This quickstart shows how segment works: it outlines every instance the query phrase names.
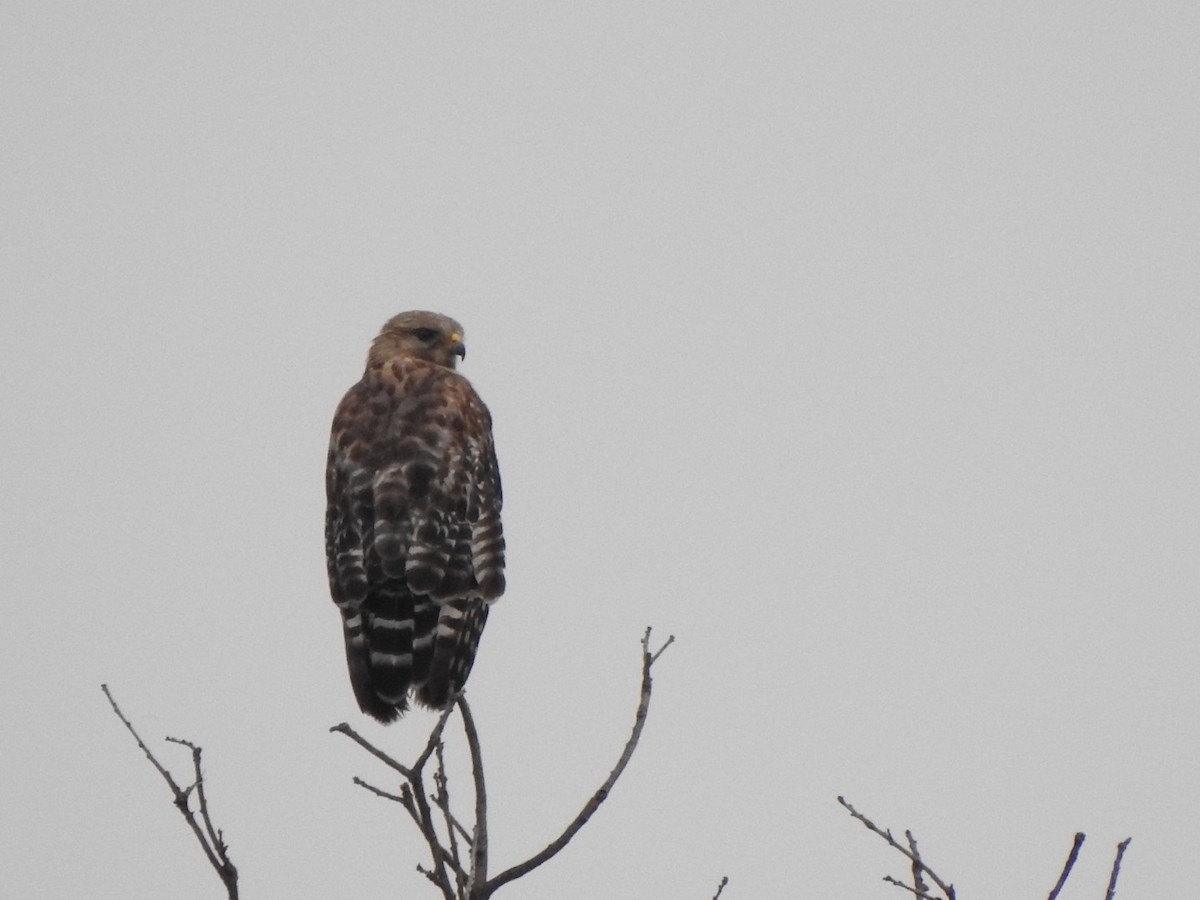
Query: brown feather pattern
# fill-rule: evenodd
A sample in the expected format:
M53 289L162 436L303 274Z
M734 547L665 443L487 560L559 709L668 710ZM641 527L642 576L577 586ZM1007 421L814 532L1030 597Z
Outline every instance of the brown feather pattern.
M381 721L392 721L407 709L410 690L423 705L440 708L463 686L470 671L490 604L504 592L504 540L500 518L502 495L488 410L467 380L455 371L455 357L463 355L461 325L436 313L413 312L391 319L373 344L363 378L346 393L334 416L327 466L327 563L331 593L342 614L346 652L352 686L361 709Z

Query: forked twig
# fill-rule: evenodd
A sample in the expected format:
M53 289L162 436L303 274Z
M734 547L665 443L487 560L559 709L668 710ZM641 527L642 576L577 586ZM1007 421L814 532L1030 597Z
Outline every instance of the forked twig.
M889 875L883 877L884 882L902 889L920 900L942 900L930 892L928 885L924 882L924 876L928 876L945 895L945 900L955 900L954 886L943 881L922 859L916 840L911 831L906 831L907 848L901 845L893 836L890 830L881 828L857 810L840 795L837 800L851 815L871 831L881 837L892 847L907 857L911 863L913 884L907 884ZM1075 865L1086 837L1083 831L1075 834L1071 849L1056 883L1048 896L1048 900L1057 900ZM1123 856L1132 839L1128 838L1117 846L1105 900L1114 900L1116 885Z
M651 630L647 628L642 639L642 677L638 704L632 729L619 758L606 779L562 833L532 857L488 879L487 795L478 730L469 705L461 694L454 698L439 718L419 759L411 766L403 765L359 735L345 722L329 730L346 735L406 780L397 796L355 777L354 782L378 796L402 803L429 846L433 866L418 865L418 871L438 887L446 900L485 900L506 884L525 875L560 852L604 802L631 759L645 725L652 690L651 667L674 640L673 636L654 651L650 647ZM471 760L475 800L474 826L470 834L451 812L441 739L448 717L456 708L461 718ZM444 841L432 812L423 779L423 767L435 753L438 766L434 776L436 793L431 796L447 835ZM462 836L471 856L469 868L464 860L456 835ZM451 884L446 868L454 873L456 884ZM718 898L728 879L723 879L717 893Z
M439 717L422 752L412 766L405 766L376 747L344 722L330 728L331 732L343 734L405 778L406 782L399 795L393 795L372 786L357 777L353 782L377 795L400 802L413 820L429 848L432 861L432 869L419 865L416 869L438 888L446 900L455 900L459 893L451 882L447 869L453 872L457 884L466 882L467 874L456 852L452 853L442 842L433 816L424 782L424 768L437 750L448 719L456 705L457 697Z
M101 688L115 714L134 738L138 746L170 788L174 799L174 804L184 818L225 887L229 900L238 900L238 873L228 854L228 846L224 841L222 831L214 826L209 812L202 769L202 750L198 745L183 739L167 737L166 741L190 748L195 779L187 789L181 788L167 769L161 764L138 734L131 722L123 713L106 684L102 684ZM191 809L190 796L195 791L200 818L197 822L196 810Z
M914 892L919 896L928 895L928 886L924 881L922 875L922 863L916 839L911 830L906 830L905 834L908 845L912 853L912 872Z
M946 896L947 900L956 900L954 886L945 882L921 859L919 853L903 846L896 841L889 830L882 829L864 815L860 813L842 796L838 796L837 800L851 815L871 831L884 839L888 844L908 858L912 862L914 869L928 876ZM920 896L929 897L889 876L885 876L884 881L904 888Z

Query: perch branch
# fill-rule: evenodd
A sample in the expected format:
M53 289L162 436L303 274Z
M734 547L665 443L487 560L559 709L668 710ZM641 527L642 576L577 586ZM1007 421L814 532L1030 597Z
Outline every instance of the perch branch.
M444 743L439 740L435 752L436 764L434 774L435 792L432 799L442 815L446 830L449 856L455 860L460 860L460 852L458 842L458 833L455 828L456 821L451 811L450 805L449 782L445 767L444 748ZM465 888L462 878L456 872L457 889L460 896Z
M564 831L537 854L491 878L487 878L489 855L487 796L479 734L472 712L462 693L453 698L433 729L419 758L409 767L380 750L345 723L330 728L331 732L343 734L404 778L399 795L390 793L357 778L353 782L380 797L398 802L406 809L429 847L432 866L418 865L417 870L438 888L445 900L485 900L501 887L540 866L561 851L604 802L628 764L639 741L647 719L652 687L651 668L674 639L673 635L654 651L650 646L651 629L647 628L642 638L642 675L640 693L632 731L613 770ZM448 718L456 708L460 713L471 760L475 802L474 829L470 833L452 813L442 737ZM423 770L431 758L435 758L434 794L426 792ZM462 845L471 850L470 866L463 864ZM439 819L447 835L444 844L438 826ZM723 878L717 893L718 898L728 879ZM452 872L456 883L452 884L447 870Z
M471 840L472 854L471 877L468 890L473 893L487 882L488 852L487 808L486 789L480 743L477 729L469 705L461 694L458 699L458 706L468 744L472 765L475 799L475 829Z

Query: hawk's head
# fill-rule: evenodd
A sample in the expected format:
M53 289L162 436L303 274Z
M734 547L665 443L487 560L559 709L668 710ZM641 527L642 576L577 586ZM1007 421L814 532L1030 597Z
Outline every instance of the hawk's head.
M417 358L452 369L456 366L457 359L465 357L462 325L449 317L429 311L408 311L397 315L387 321L371 345L367 361L368 367L381 364L396 357Z

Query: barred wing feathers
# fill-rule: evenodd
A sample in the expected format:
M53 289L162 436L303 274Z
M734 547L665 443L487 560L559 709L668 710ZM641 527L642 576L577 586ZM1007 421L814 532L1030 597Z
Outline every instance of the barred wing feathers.
M342 612L347 657L354 693L362 710L382 721L392 721L407 709L410 688L422 704L441 709L466 681L487 616L488 604L504 592L504 542L500 519L502 497L488 411L467 380L453 370L418 358L395 358L369 368L361 381L348 391L335 414L327 467L327 562L332 595Z

